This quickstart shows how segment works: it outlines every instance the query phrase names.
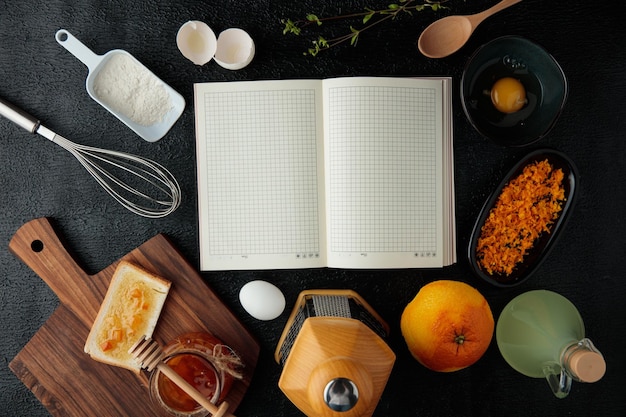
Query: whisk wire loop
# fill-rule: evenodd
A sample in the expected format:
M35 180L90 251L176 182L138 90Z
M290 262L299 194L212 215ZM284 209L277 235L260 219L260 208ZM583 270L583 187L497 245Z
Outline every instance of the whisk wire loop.
M179 184L174 177L165 167L154 161L123 152L103 149L77 144L57 134L53 141L71 153L89 173L105 190L111 196L123 206L134 213L149 218L160 218L168 215L177 209L181 201L181 192ZM138 189L128 183L131 180L139 180L143 187L147 184L152 190L157 192L158 196L150 196L147 191ZM116 170L115 174L106 169L105 165ZM129 179L122 179L117 175L125 175Z

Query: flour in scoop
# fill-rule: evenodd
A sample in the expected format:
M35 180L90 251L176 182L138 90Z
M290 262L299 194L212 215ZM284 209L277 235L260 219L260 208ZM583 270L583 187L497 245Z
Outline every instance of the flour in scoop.
M125 54L115 54L108 59L104 66L98 73L94 81L94 92L98 99L105 104L115 112L123 115L140 125L149 126L161 122L172 107L169 95L165 89L162 82L148 70L131 57Z

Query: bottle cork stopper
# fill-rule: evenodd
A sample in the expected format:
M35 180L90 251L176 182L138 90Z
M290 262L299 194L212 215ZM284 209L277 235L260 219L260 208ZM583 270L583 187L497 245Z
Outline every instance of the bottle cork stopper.
M606 370L606 364L602 355L596 352L585 350L580 350L572 354L569 361L570 368L575 375L583 382L587 382L591 383L600 380L603 376Z

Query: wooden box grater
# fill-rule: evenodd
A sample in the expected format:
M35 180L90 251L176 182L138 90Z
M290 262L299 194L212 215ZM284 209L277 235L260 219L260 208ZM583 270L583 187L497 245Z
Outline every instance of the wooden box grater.
M276 361L284 367L278 386L292 402L305 414L310 417L367 417L372 415L389 377L395 360L395 355L383 339L390 333L388 325L356 292L349 290L309 290L301 293L279 341L275 354Z

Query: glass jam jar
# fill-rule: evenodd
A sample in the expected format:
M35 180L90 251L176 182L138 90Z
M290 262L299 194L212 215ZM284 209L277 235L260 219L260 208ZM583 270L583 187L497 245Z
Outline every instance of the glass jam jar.
M195 332L184 334L171 341L163 347L164 357L163 361L212 402L217 405L225 399L232 385L236 379L241 379L241 369L243 365L240 359L231 348L223 344L220 340L208 333ZM150 375L149 386L150 397L160 417L204 417L210 413L206 410L157 369Z

